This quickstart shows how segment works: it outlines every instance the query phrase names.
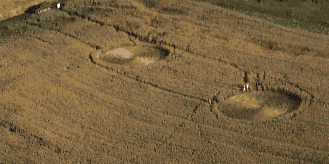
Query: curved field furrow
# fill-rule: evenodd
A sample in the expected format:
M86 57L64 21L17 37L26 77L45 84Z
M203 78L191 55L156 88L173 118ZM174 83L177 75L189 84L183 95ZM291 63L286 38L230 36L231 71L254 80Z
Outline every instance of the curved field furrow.
M130 34L130 32L129 31L125 31L126 33ZM139 38L144 36L136 36L134 36ZM78 25L75 26L73 27L77 27L81 28L81 26L76 26ZM212 48L206 48L209 49L215 50ZM231 61L237 61L239 60L234 60L234 59ZM124 32L124 28L122 29ZM73 29L72 29L73 31L75 30ZM161 39L161 38L162 37L158 38ZM123 43L119 44L122 45L122 44ZM208 44L207 44L205 45L210 45ZM239 64L237 65L242 65L240 64ZM176 35L175 37L177 37ZM217 50L216 52L218 52ZM250 64L249 62L248 64ZM128 44L129 44L129 43L128 42ZM102 45L102 47L103 47L103 46ZM105 45L105 47L106 47L106 46ZM178 47L179 47L179 46L178 45ZM186 47L186 46L185 45L185 47ZM184 49L184 48L183 47L183 49ZM198 48L198 50L199 50L199 49ZM272 60L273 60L273 59L272 58ZM263 60L263 62L264 62L264 61Z
M179 3L160 1L148 7L144 6L148 2L138 0L79 2L81 0L66 0L61 9L50 9L38 14L30 14L10 28L8 21L2 27L10 33L14 31L31 31L27 37L9 41L0 45L0 90L2 94L0 101L0 130L4 137L0 141L0 149L4 157L0 162L13 162L42 163L52 161L64 163L102 163L106 162L127 163L274 163L328 163L329 147L325 144L329 137L328 124L329 119L327 93L328 59L317 57L323 55L328 46L319 42L329 40L324 36L295 33L276 25L265 27L262 21L204 3L188 1L183 1ZM17 29L22 25L24 29Z
M233 59L233 61L238 61L238 60L235 60ZM234 66L235 64L230 64ZM131 33L126 31L127 33ZM136 36L136 37L140 37L140 36ZM207 58L210 56L207 56ZM271 60L273 60L273 58ZM248 64L250 64L249 62ZM210 49L208 48L208 49ZM142 36L141 37L142 37ZM160 38L161 39L161 38ZM211 48L212 49L212 48ZM264 62L264 61L263 61ZM240 64L239 64L240 65ZM245 69L245 68L244 69Z
M290 156L286 154L284 155L282 156ZM324 159L320 158L320 161ZM244 138L245 138L245 137L244 136ZM255 140L255 142L256 142L256 141ZM308 151L309 153L309 150ZM275 152L274 151L274 153L275 153ZM276 153L277 153L277 152L276 151Z
M134 68L132 70L128 68L118 72L119 74L130 78L143 83L148 84L154 87L167 91L180 94L189 97L199 99L203 101L208 101L204 98L199 98L194 96L200 88L192 86L200 86L205 79L200 71L198 75L194 75L194 72L201 67L192 66L183 68L178 70L172 68L177 67L174 65L180 65L180 63L174 64L172 65L165 65L159 68L157 67L149 68L145 73L141 72L139 73L138 69ZM179 83L183 83L188 86L189 90L181 90L180 88L172 89L167 88L173 86ZM211 78L216 77L215 75L217 70L221 69L209 69L205 71L204 70L204 74L210 74L212 75L207 77ZM102 66L111 71L116 69L110 66L112 64L103 62L99 63L95 62L99 65L105 64ZM219 86L222 82L226 82L219 79L211 79L211 81L217 81ZM185 59L184 59L184 63L194 63L190 61ZM148 81L157 81L162 82L154 84ZM230 76L226 73L223 79L228 79L225 76ZM171 77L165 79L162 77ZM202 67L206 68L206 64ZM174 74L173 77L169 74ZM193 96L188 95L193 93ZM166 73L168 69L168 75ZM212 87L217 87L215 86L209 86ZM219 74L224 74L223 72ZM209 92L208 90L204 92ZM183 78L176 78L181 77ZM187 86L183 87L186 88Z
M86 91L83 92L86 93ZM103 96L98 96L101 97ZM76 89L75 88L75 90L76 90Z
M134 135L142 137L143 136L147 136L148 134L144 132L145 133L140 133L139 130L138 131L138 133L132 133L134 132L128 129L139 129L141 129L137 127L133 127L130 125L140 124L137 122L140 122L142 127L143 122L147 124L150 124L142 120L141 122L137 121L141 119L137 119L136 118L132 121L136 123L129 123L129 122L133 120L122 119L122 121L127 122L124 124L128 123L130 128L125 130L128 135L126 140L119 140L121 138L114 138L115 134L112 134L114 137L110 135L110 138L100 138L97 142L97 143L101 143L102 141L110 139L111 140L117 140L116 142L121 141L122 143L127 142L133 142L135 146L135 140L130 140L132 139ZM69 79L64 77L62 84L67 83L68 86L64 85L61 87L65 87L67 91L71 90L70 88L76 92L77 91L84 94L88 95L88 91L92 92L90 91L92 90L85 90L89 87L87 87ZM106 97L101 93L93 91L90 95L91 97L88 101L96 100L98 101L91 104L89 103L87 104L91 105L95 104L100 104L100 101L102 101L102 98L109 100L112 98ZM116 109L117 106L121 106L121 105L120 101L116 100L115 99L112 103L110 102L106 102L106 104L114 104L110 106L104 104L106 108L110 109L113 108L117 110L119 111L113 115L115 116L107 116L110 117L122 117L122 114L118 114L120 110ZM80 139L84 136L85 138L85 135L81 134L78 136L73 137L71 133L71 135L65 135L63 136L64 133L58 133L61 131L56 131L58 132L52 132L52 135L53 134L67 138L67 140L71 140L75 138ZM69 113L68 113L64 111L61 112L65 112L59 115L64 115L71 120L75 122L76 122L80 121L76 119L72 119L77 116L74 116L76 111L75 110L73 111L69 111ZM91 116L91 119L87 118L83 118L83 120L89 122L93 121L96 125L91 125L94 127L92 128L100 129L100 125L103 126L101 122L97 123L92 118ZM138 107L128 103L125 103L126 105L131 106L132 109L141 111L140 107ZM51 100L49 104L40 105L46 107L55 108L50 104L53 104ZM73 83L83 89L83 91L78 91L81 90L81 89L69 87L70 86L72 86ZM109 132L107 133L111 134L112 129L117 129L114 127L110 128L110 126L105 127L107 128ZM160 130L158 126L154 127L157 131L157 132L161 132L158 130ZM137 152L141 152L136 150L136 156L137 155L141 155L141 154ZM147 116L151 116L151 114L147 112L145 113ZM46 140L50 140L47 136L43 136ZM161 116L165 118L166 118L166 123L168 120L168 115L167 117ZM106 141L107 147L111 145L107 142ZM76 110L82 111L84 111L78 108L76 108ZM87 128L85 123L83 128ZM167 130L163 130L164 132L168 132L168 128ZM65 148L61 147L61 149L66 150ZM68 130L66 127L62 129ZM39 99L37 103L39 104L40 103ZM166 124L162 124L161 128L162 127ZM123 112L127 114L128 111ZM69 131L73 132L73 128L72 130L69 130ZM131 111L128 116L131 115ZM36 115L33 112L32 115ZM111 151L115 151L112 148ZM103 107L97 107L100 108L105 108ZM67 123L68 120L64 121ZM71 97L73 96L71 92ZM114 147L119 147L114 145ZM171 120L175 120L177 119L173 119ZM56 125L57 127L60 125ZM105 102L104 99L103 102ZM157 118L160 119L162 118ZM118 123L121 124L123 123ZM70 152L72 151L67 151Z

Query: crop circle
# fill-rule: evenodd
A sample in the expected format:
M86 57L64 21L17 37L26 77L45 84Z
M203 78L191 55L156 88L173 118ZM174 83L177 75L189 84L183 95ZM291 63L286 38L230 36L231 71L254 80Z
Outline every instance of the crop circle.
M249 122L262 121L267 121L275 119L281 119L288 118L300 113L305 107L309 105L310 96L296 89L285 89L277 87L267 87L267 90L257 91L245 91L236 93L233 95L226 95L218 105L217 103L216 109L218 116L225 118L233 119L238 120Z

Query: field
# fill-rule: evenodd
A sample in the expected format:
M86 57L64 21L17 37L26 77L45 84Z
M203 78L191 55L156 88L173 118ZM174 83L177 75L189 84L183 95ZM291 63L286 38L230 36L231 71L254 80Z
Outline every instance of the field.
M298 28L291 28L207 3L185 0L162 1L130 0L104 0L94 1L66 0L61 10L53 9L37 14L20 14L0 22L0 90L2 95L0 99L0 163L194 163L329 163L329 112L328 108L329 98L329 58L329 35L314 33Z

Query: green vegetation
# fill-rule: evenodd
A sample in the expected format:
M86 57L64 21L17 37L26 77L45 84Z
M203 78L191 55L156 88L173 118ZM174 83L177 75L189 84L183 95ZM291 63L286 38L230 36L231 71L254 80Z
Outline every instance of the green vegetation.
M317 0L319 1L311 0L237 0L233 1L221 0L191 0L193 1L202 2L206 2L231 10L237 11L246 15L253 16L264 19L267 21L284 26L294 28L298 28L306 30L310 32L321 34L329 34L329 23L328 18L329 4L328 0ZM188 0L183 0L175 1L176 3L160 0L138 0L141 2L147 7L152 8L158 8L167 13L172 14L184 14L184 9L176 8L182 3L189 3Z
M211 4L220 6L231 10L235 10L242 13L252 16L256 16L260 18L266 19L268 21L288 27L304 29L308 31L320 34L328 34L329 30L329 23L328 18L329 4L328 0L319 0L316 2L311 2L315 0L249 0L237 0L233 1L219 0L195 0L198 1L202 1L211 3Z

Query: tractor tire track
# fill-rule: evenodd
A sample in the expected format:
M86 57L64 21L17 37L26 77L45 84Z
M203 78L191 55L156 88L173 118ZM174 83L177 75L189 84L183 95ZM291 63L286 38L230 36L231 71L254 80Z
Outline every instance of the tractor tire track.
M157 37L153 38L150 42L149 38L151 34L149 34L149 36L144 37L133 33L132 31L128 31L123 28L114 25L113 27L118 31L122 31L131 36L136 38L140 38L145 41L151 43L155 43L153 42L160 43L166 45L175 49L179 47L177 46L162 40L158 40ZM167 88L162 87L147 81L141 79L128 76L120 73L120 75L130 78L142 83L147 84L153 87L161 89L165 91L175 93L183 96L192 98L197 99L204 102L207 102L208 100L201 98L184 94ZM230 65L239 70L244 72L245 76L243 80L244 80L245 83L249 81L248 77L249 77L248 73L246 72L244 68L241 68L237 65L228 61L224 60L220 58L213 58L205 55L199 54L195 54L204 58L209 58ZM306 92L312 97L309 101L309 105L313 102L314 104L314 97L311 93L306 91L306 90L301 88L298 84L293 83L287 80L278 79L274 77L271 77L272 79L277 80L281 82L281 84L287 84L287 83L291 86L293 86L301 91ZM80 15L76 12L61 10L73 16L88 20L101 25L101 26L106 25L111 26L109 25L104 23L104 22L90 18L89 16L86 18L82 15ZM75 39L78 40L83 43L85 42L80 41L76 36L68 33L63 32L59 30L55 30L67 36ZM86 44L97 49L101 49L100 45L96 45L89 43L85 43ZM263 84L258 80L256 84L262 86L262 90L264 90ZM92 60L92 56L88 56L93 64L96 64L96 62ZM183 46L181 49L182 51L186 51L186 50ZM108 66L102 66L105 68L109 70ZM265 72L263 78L265 79ZM259 75L259 72L255 74ZM103 65L97 64L101 66Z
M203 98L196 97L189 95L184 94L173 90L158 86L158 85L141 79L128 76L118 72L121 76L124 76L131 79L134 79L135 81L150 85L150 86L163 90L167 92L174 93L182 96L187 97L194 99L201 100L199 101L207 102L207 100ZM56 31L66 36L74 39L77 40L82 43L89 45L89 46L97 49L101 49L102 48L98 45L95 45L90 43L81 41L78 37L72 34L64 32L58 29L54 31ZM106 66L101 65L95 62L90 55L89 58L90 59L92 63L107 69L108 70L114 71L115 70L111 69ZM84 17L80 15L79 16L77 12L73 12L62 10L63 11L67 12L71 15L73 15L81 18L84 19ZM92 20L89 16L88 19L89 20L98 24L103 25L101 26L105 25L104 22L103 22L96 20ZM30 25L39 27L39 25L35 23L29 23ZM38 37L34 37L44 42L48 42L46 41ZM118 30L116 31L120 31L120 30L119 26L113 26ZM193 110L195 111L197 108L197 107ZM131 33L127 33L130 35L131 35ZM49 42L47 43L49 43L52 44ZM143 120L138 120L141 121ZM124 31L123 29L122 31ZM134 36L133 34L132 36ZM174 117L173 115L172 117Z
M263 138L254 136L252 135L245 135L246 137L249 136L251 138L256 138L256 141L258 137L259 138L263 140L264 140ZM235 134L236 135L238 135L242 132L236 132L233 130L226 130L229 131ZM173 133L171 133L167 139L162 142L167 143L167 141L166 140L171 138L173 135ZM216 127L211 125L205 124L201 124L199 125L214 127L212 128L216 128ZM184 120L186 121L185 119L179 118L181 117L176 117L176 119L179 119L182 123ZM196 109L199 107L197 105L196 107L193 111L193 112L195 111L196 113ZM284 156L282 157L288 156L290 156L286 154L281 156ZM191 121L191 123L200 124L198 123ZM101 66L104 67L107 69L111 69L106 67L107 66ZM177 129L178 125L176 127L175 125L174 129ZM294 146L293 144L289 144L290 146ZM181 124L178 126L183 126L183 124ZM232 145L234 142L236 141L232 141ZM138 119L138 120L143 121L143 118L142 120ZM264 139L270 141L272 140ZM154 111L151 111L152 114ZM174 117L176 116L172 116L170 117ZM257 149L260 147L256 147ZM278 145L282 144L280 143L281 144L276 144ZM154 112L156 113L158 113L158 112ZM176 132L176 130L173 131ZM262 148L265 149L265 148L266 147ZM145 122L148 123L150 122ZM140 110L142 110L141 108ZM148 111L147 113L149 113ZM310 149L309 151L311 151ZM258 144L258 141L257 142ZM247 147L248 149L248 146Z
M117 25L113 25L112 27L114 27L116 31L120 31L124 32L130 36L132 37L139 38L139 40L142 40L149 43L159 43L170 47L174 49L180 49L180 50L188 52L189 48L180 47L171 43L167 43L166 41L158 39L157 37L152 37L152 40L148 39L153 35L151 33L147 36L142 36L127 30ZM186 97L195 98L200 100L204 102L205 102L209 101L207 99L199 98L181 93L162 87L160 87L156 84L155 84L141 80L140 79L127 76L128 77L131 78L135 79L136 81L143 82L154 87L170 92L176 93ZM111 26L112 25L106 24L105 23L105 22L99 20L93 19L90 16L86 17L83 15L78 14L80 13L65 10L61 10L68 13L69 15L81 18L82 19L87 19L87 20L98 24L102 26L107 25L107 26ZM204 58L210 58L214 60L218 60L219 62L223 62L224 64L228 64L238 69L238 70L242 70L244 69L240 68L235 64L221 61L221 59L213 58L210 57L205 55L199 54L195 54ZM57 31L62 33L67 36L71 37L80 41L81 42L77 37L71 34L59 31ZM102 48L98 45L93 45L90 43L86 43L86 44L97 49L101 49ZM96 64L96 61L92 60L91 56L88 57L90 58L92 63ZM165 35L165 33L161 33L161 37ZM106 69L110 69L109 68L105 66ZM122 74L121 75L125 76L127 75Z
M252 150L256 150L260 148L274 155L278 154L278 156L287 157L295 160L294 155L295 154L290 154L289 151L280 152L281 147L279 146L275 147L275 149L269 149L267 144L259 144L253 147L256 147L254 148L250 148L249 144L245 144L245 147ZM150 85L151 86L165 91L181 95L187 97L200 100L200 101L207 102L207 100L205 99L192 96L177 92L177 91L172 90L157 85L141 79L128 76L121 73L118 73L121 75L139 82ZM310 92L306 92L305 89L304 89L297 84L291 82L286 79L287 80L278 79L274 77L266 76L271 78L277 80L283 84L287 83L291 86L298 89L311 95L311 100L310 98L309 103L314 103L314 97ZM311 152L312 154L323 153L328 155L329 154L322 151L314 151L310 150L307 148L303 147L299 147L295 145L291 144L287 144L288 149L294 151L296 147L299 151L299 154L303 154L300 152ZM249 138L248 142L259 143L266 143L266 141L270 141L270 140L262 138L254 139L258 141L257 142L253 140L255 136L250 135L251 138ZM234 63L224 62L225 64L229 64L234 67L245 72L245 80L247 83L248 79L248 73L244 71L246 69L241 68ZM319 159L312 159L311 157L307 158L307 157L303 159L309 162L324 162L321 160L325 160L325 158ZM106 66L103 66L93 61L91 56L88 57L91 59L92 64L96 64L105 68L109 70L114 71L114 70ZM174 132L178 132L176 131L177 127L177 125L173 133L170 134L169 138L167 138L166 142L168 141L167 140L172 138ZM62 33L68 36L74 38L78 40L78 38L73 35ZM281 143L275 142L271 143L274 145L281 145ZM97 23L101 25L104 25L104 23L95 21L95 23ZM118 30L125 31L117 26L118 27L114 27ZM97 47L97 45L93 45L86 43L87 44L92 47ZM231 145L236 144L235 140L229 143L233 144ZM176 49L176 46L168 44L172 47ZM127 33L130 35L136 37L131 33ZM184 123L182 123L178 126L183 126ZM209 58L204 55L199 55L204 57ZM184 148L186 148L193 149L188 146ZM240 146L244 144L245 143L240 143ZM216 59L220 61L222 60L220 59ZM200 125L205 125L206 127L206 124L202 124ZM143 37L141 36L135 36L138 37ZM197 108L196 106L195 110L195 112ZM236 135L240 135L238 134L233 134ZM233 130L230 132L234 132ZM260 85L262 85L261 82ZM265 79L265 74L264 77ZM228 137L230 136L225 136ZM248 141L243 141L246 142Z
M129 78L134 79L139 82L144 82L142 83L147 84L156 88L157 88L161 89L165 91L174 93L187 97L200 100L200 101L207 102L207 99L195 97L193 96L184 94L173 90L158 86L158 85L144 80L132 77L122 74L119 75L125 76ZM99 45L95 45L88 42L84 42L80 40L79 39L78 37L72 34L64 32L60 30L54 30L66 36L67 36L77 40L90 46L91 47L98 49L102 49L101 48ZM122 31L126 33L130 36L136 37L139 38L144 38L141 36L137 36L137 34L134 35L132 32L128 32L118 26L114 26L114 27L116 30L117 31ZM67 12L70 16L71 15L78 17L82 19L86 19L83 15L80 15L76 12L75 12L64 10L61 11ZM89 16L87 19L88 19L88 20L101 25L101 26L106 25L108 25L103 22L98 20L91 19ZM97 63L93 60L92 59L91 54L89 57L92 63L95 64ZM109 70L110 70L108 67L97 64L99 65ZM30 24L36 26L40 26L37 24L30 23ZM144 41L149 41L148 39L145 39L149 37L145 37ZM168 44L172 47L177 47L174 45L172 45ZM152 42L148 42L150 43Z
M184 51L188 52L189 47L185 48L183 47L179 48L179 46L173 44L157 38L158 37L152 37L152 40L148 39L153 35L151 33L147 36L142 36L127 30L119 26L115 25L112 26L116 29L116 31L122 31L132 37L139 38L139 39L149 43L159 43L170 47L176 49L176 48L181 50ZM270 77L273 79L277 80L281 82L281 84L287 84L287 83L291 86L293 86L301 91L306 92L309 96L310 94L311 98L309 101L310 105L312 103L320 103L324 102L319 98L316 99L316 98L311 92L304 89L296 83L291 82L286 77L285 81L280 78ZM230 65L239 70L245 72L245 76L244 80L246 84L248 81L248 74L250 74L245 71L245 68L240 67L235 63L230 62L220 58L214 58L204 55L195 53L197 54L194 55L200 56L204 58L208 58L213 60L217 60L222 63ZM70 15L76 17L83 19L87 19L87 20L98 24L102 26L107 25L107 26L111 26L112 25L106 24L104 22L96 19L92 19L90 16L86 17L84 15L80 14L77 12L70 11L62 9L61 11L66 12ZM83 42L80 40L74 35L67 33L64 32L58 29L54 31L56 31L63 34L67 36L75 39L92 47L96 49L101 49L101 46L97 45L87 42L88 43ZM35 23L25 22L31 25L40 27L40 25ZM264 91L264 88L262 84L258 81L256 86L261 86ZM162 36L166 35L166 33L161 33L161 37ZM259 72L252 72L255 74L259 75ZM156 86L156 84L151 84L149 85ZM264 79L265 77L265 71L264 73ZM202 99L203 101L206 99Z
M219 58L214 58L204 55L200 54L196 54L197 56L201 56L201 57L210 59L217 60L222 63L230 65L239 70L244 72L244 77L243 81L246 83L250 81L252 76L248 75L251 73L258 76L252 81L255 81L255 85L256 90L258 90L258 86L260 86L262 90L265 90L264 86L260 81L259 76L259 72L247 72L246 73L245 68L240 68L237 64L233 63L223 60ZM177 92L176 91L161 87L156 84L142 80L133 77L127 76L127 77L135 79L135 80L140 82L144 82L144 83L152 86L166 91L175 93L192 98L195 98L205 102L209 101L209 99L198 98L181 93ZM175 49L178 48L174 45L161 40L157 40L157 38L156 37L152 39L152 41L148 40L149 36L145 37L144 36L144 41L151 43L155 43L154 42L163 44L173 48ZM302 88L298 86L298 84L293 83L289 81L288 82L289 85L298 89L303 92L305 92L312 97L310 98L309 102L309 106L313 101L314 103L314 95ZM130 31L128 31L118 26L112 26L118 31L122 31L129 35L130 36L138 38L143 38L143 36L140 36ZM287 80L283 80L279 78L273 77L270 78L273 80L279 81L282 85L286 85L287 84ZM93 21L91 22L100 23L98 22L100 21L89 18L87 19ZM185 51L187 50L183 47L179 50ZM108 25L103 22L99 25ZM263 79L267 78L265 77L266 73L264 71L264 75ZM91 60L91 62L96 63L95 61ZM126 76L125 74L121 74L121 75ZM92 56L88 58L92 59ZM105 66L107 70L109 68ZM78 15L76 14L76 16L80 16Z
M184 97L188 97L190 98L199 100L203 102L208 102L208 100L203 98L193 96L178 92L174 90L169 89L164 87L162 87L157 84L152 83L148 81L142 80L144 79L140 79L137 77L132 77L128 75L124 74L126 73L122 73L118 71L117 70L117 74L119 74L119 75L127 77L127 78L135 80L135 81L149 85L155 88L157 88L163 90L167 92L174 93L180 95ZM89 58L93 64L95 64L104 68L110 71L116 71L112 69L114 68L110 68L107 66L105 66L95 62L92 58L92 56L90 53Z

